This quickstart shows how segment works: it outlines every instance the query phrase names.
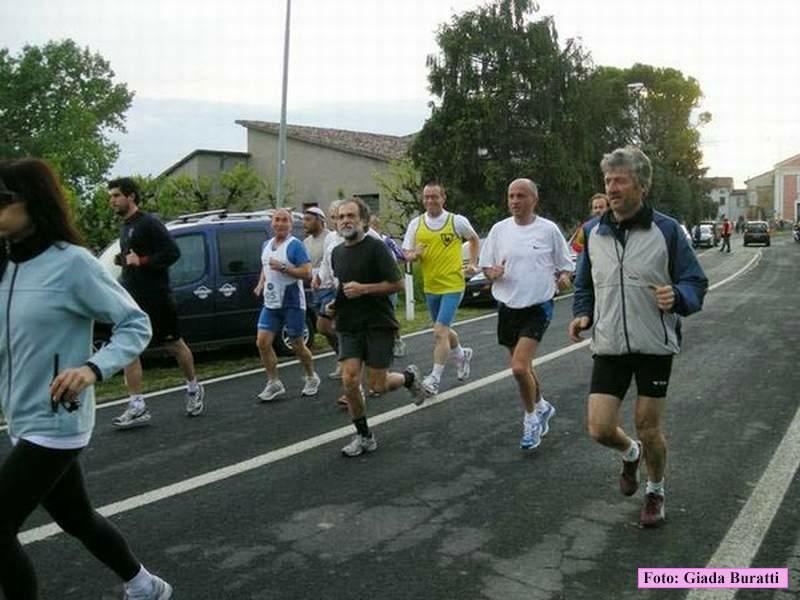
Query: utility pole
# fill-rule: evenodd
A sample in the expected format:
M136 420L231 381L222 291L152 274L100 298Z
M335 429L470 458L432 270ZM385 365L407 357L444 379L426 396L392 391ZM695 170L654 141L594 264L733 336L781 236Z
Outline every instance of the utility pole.
M287 159L287 140L286 127L287 98L290 34L291 0L287 0L286 5L285 37L284 42L283 67L282 92L281 114L278 141L278 157L277 172L276 195L276 203L277 207L282 207L284 202L284 184L286 175Z

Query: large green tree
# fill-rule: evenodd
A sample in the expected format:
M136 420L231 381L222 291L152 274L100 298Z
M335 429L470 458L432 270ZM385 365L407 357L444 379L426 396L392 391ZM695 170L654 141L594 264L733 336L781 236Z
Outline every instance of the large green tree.
M449 205L472 216L482 229L505 212L505 189L515 177L530 177L540 184L541 210L566 226L587 216L587 198L603 188L599 164L603 154L620 145L640 143L653 160L657 174L651 196L654 204L684 219L699 208L699 179L702 174L698 127L711 117L706 113L696 114L702 96L698 82L676 70L637 65L629 69L595 67L587 50L574 40L560 41L552 18L533 19L537 6L532 0L496 0L457 16L439 29L437 39L441 52L428 58L430 90L437 98L431 105L431 114L412 146L410 155L425 180L439 178L448 186Z
M81 48L72 40L48 42L42 46L25 45L15 56L6 49L0 50L0 158L34 156L46 159L53 163L67 183L79 196L88 192L101 181L118 157L119 147L109 138L113 132L124 131L125 113L131 105L133 96L124 83L114 83L114 73L106 59L86 48Z

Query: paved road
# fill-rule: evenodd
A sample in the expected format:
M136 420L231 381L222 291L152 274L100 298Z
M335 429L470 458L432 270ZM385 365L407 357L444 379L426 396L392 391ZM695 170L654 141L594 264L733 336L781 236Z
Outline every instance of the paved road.
M792 459L766 470L797 413L798 294L800 290L800 247L784 237L765 249L735 247L731 255L705 251L700 258L712 283L719 283L751 264L750 269L710 292L703 312L684 322L685 350L674 365L667 421L671 456L667 477L667 526L653 532L636 526L641 498L622 498L616 489L617 455L592 443L582 429L592 358L585 347L553 357L553 353L572 347L565 335L571 300L560 301L539 356L552 358L538 367L546 396L559 410L540 449L528 454L518 450L521 411L504 353L496 344L494 315L459 326L463 341L477 351L470 383L457 388L452 371L446 377L440 402L415 410L403 391L368 403L379 441L379 450L368 457L346 460L337 453L350 436L347 416L334 406L338 386L326 385L316 399L301 399L298 367L283 368L284 382L297 396L272 405L257 405L252 397L264 383L258 375L208 385L208 414L192 421L182 415L182 399L174 393L152 399L153 426L123 433L109 427L115 408L98 410L98 429L83 458L90 490L97 506L114 505L114 518L146 565L175 584L177 600L280 599L549 599L686 597L686 591L637 591L636 568L642 566L705 566L720 549L754 547L755 556L741 555L756 566L792 567L796 595L800 570L800 486ZM72 540L49 529L47 514L36 512L22 536L41 576L43 600L120 598L120 583ZM428 367L431 342L427 335L408 338L409 360ZM765 540L751 523L735 520L750 498L766 531ZM763 474L775 471L791 482L785 496L777 484L757 485ZM790 598L788 592L742 592L737 598ZM321 360L320 372L331 370L333 358ZM626 402L626 424L631 422L630 395ZM772 504L778 515L770 522Z

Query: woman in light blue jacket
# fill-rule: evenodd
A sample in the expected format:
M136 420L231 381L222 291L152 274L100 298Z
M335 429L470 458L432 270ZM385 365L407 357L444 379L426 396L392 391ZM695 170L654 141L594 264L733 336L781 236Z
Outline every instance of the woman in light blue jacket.
M0 584L7 600L36 599L37 585L34 569L17 538L21 526L38 505L42 505L64 531L78 538L91 553L123 579L128 600L166 600L172 597L172 587L143 568L118 530L91 507L78 457L90 439L94 423L94 382L107 378L133 360L146 346L151 336L149 320L131 298L84 247L69 215L61 186L46 162L34 159L0 162L0 400L14 449L0 466ZM113 323L111 342L96 354L90 350L94 320Z

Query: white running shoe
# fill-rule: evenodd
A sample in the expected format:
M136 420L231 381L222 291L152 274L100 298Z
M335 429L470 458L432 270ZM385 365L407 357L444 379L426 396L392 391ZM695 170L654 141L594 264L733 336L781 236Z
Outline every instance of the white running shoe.
M279 380L269 380L262 392L257 395L258 399L263 402L273 401L280 396L285 395L286 391L283 383Z
M173 589L171 585L157 576L152 575L152 589L148 592L142 592L126 591L124 598L124 600L170 600L173 596Z
M304 386L301 392L301 396L313 396L317 395L320 386L321 380L317 373L315 373L311 376L304 376Z
M145 403L136 403L130 402L123 413L112 420L112 425L120 429L127 429L144 426L150 423L151 416Z
M355 457L365 453L374 452L377 448L377 443L373 435L366 437L359 434L356 434L348 444L341 449L342 456L351 457Z
M432 397L438 394L439 388L439 382L433 376L429 374L422 379L421 385L424 392L428 397Z
M341 380L342 378L341 365L342 364L337 362L336 369L328 374L328 378L334 380Z
M524 414L523 421L523 434L520 441L520 447L525 450L535 449L540 445L542 433L540 420L538 415L534 411L533 415Z
M393 349L393 357L398 358L406 356L407 349L404 340L399 337L395 339Z
M197 389L194 393L187 391L186 396L186 403L185 407L187 415L192 417L200 415L204 410L204 387L199 383Z
M457 361L457 379L461 381L465 380L470 377L471 369L471 362L473 355L473 350L470 348L463 348L463 358L461 361Z

